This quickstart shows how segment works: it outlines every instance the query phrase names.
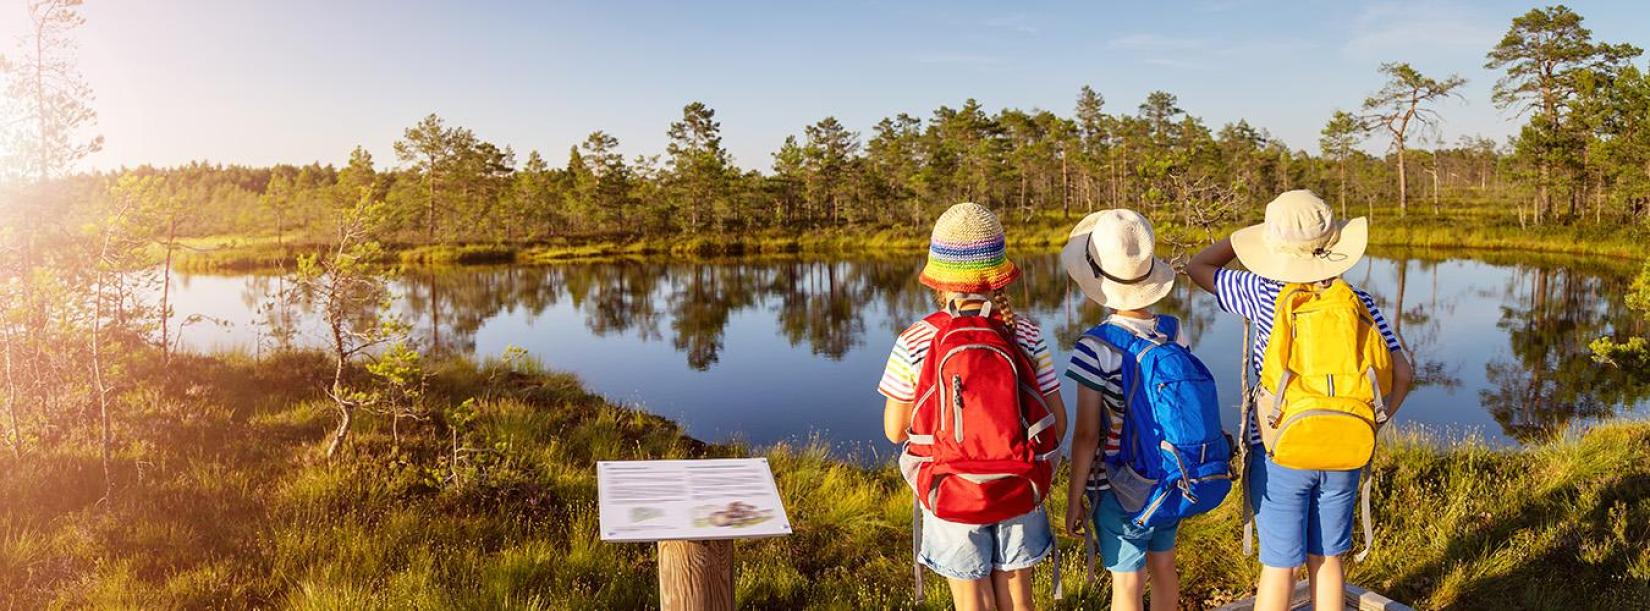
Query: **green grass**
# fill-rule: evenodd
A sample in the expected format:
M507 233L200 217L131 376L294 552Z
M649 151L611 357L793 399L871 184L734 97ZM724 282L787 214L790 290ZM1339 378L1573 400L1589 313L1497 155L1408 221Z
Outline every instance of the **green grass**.
M404 264L435 265L514 263L518 255L518 249L504 245L436 245L407 248L399 252L399 261Z
M771 229L718 235L706 232L671 235L598 235L565 237L539 242L472 244L388 243L385 249L394 256L385 263L432 265L519 263L531 264L670 256L679 258L700 259L798 254L822 256L917 253L927 248L927 227L846 226L797 232ZM1644 255L1650 228L1641 224L1602 222L1585 219L1524 226L1507 204L1478 199L1448 198L1439 213L1432 212L1429 201L1417 201L1405 215L1389 204L1373 208L1351 205L1348 214L1372 216L1371 245L1382 248L1421 248L1482 253L1496 251L1636 258ZM322 245L300 241L277 245L273 237L232 235L188 239L177 257L180 270L234 272L276 268L289 263L300 254L319 251ZM1086 213L1075 209L1069 217L1053 210L1025 216L1017 211L1003 212L1011 246L1021 251L1048 252L1063 247L1070 229ZM1249 222L1259 222L1260 204L1238 215L1239 220L1208 230L1182 224L1162 213L1148 210L1166 253L1180 256Z
M90 427L5 465L0 478L0 590L17 607L122 608L633 608L657 605L653 547L597 540L594 468L595 460L766 455L796 528L792 537L738 543L736 588L741 605L751 608L894 608L910 606L909 494L891 467L867 468L831 457L820 443L762 449L702 443L684 436L676 424L593 397L572 377L527 367L454 360L432 366L429 421L403 426L402 444L393 445L384 419L366 416L346 452L331 463L321 458L320 445L331 420L319 388L327 367L317 354L284 354L258 362L245 357L184 357L164 376L152 366L133 373L146 382L122 393L116 420L118 479L115 497L100 504L101 478ZM1376 464L1377 547L1368 561L1351 569L1351 580L1425 608L1641 608L1650 601L1650 436L1650 423L1618 423L1523 450L1497 450L1473 441L1443 445L1415 432L1391 435ZM1245 596L1257 566L1240 552L1236 496L1224 506L1183 526L1179 550L1186 605L1212 605ZM456 481L446 481L447 419L453 407L475 397L475 421L459 430L491 458ZM1058 606L1094 608L1108 596L1106 583L1083 584L1079 542L1062 538L1069 597ZM944 582L931 579L928 608L945 607ZM1037 595L1048 604L1049 571L1037 572Z

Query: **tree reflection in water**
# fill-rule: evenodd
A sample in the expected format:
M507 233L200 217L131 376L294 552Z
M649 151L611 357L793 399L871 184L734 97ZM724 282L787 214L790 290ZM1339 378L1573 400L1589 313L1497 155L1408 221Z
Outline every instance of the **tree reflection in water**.
M852 356L880 361L896 333L934 308L932 292L917 283L921 257L859 260L773 259L720 263L626 261L533 267L448 268L411 270L396 283L401 314L414 325L415 338L426 350L474 352L476 333L490 320L503 315L534 320L554 308L577 315L592 335L654 342L668 340L694 371L716 368L724 350L726 332L735 315L771 316L773 333L794 348L834 361ZM1580 419L1601 418L1646 401L1650 386L1619 370L1593 364L1587 343L1619 329L1642 331L1642 325L1622 303L1629 282L1626 270L1571 260L1466 262L1466 266L1422 253L1404 253L1395 259L1376 259L1348 276L1376 297L1417 364L1422 387L1438 389L1433 401L1459 402L1453 391L1466 385L1507 435L1520 441L1547 436ZM1018 312L1039 321L1057 349L1068 346L1104 314L1070 285L1055 255L1017 256L1024 273L1010 295ZM1208 298L1183 281L1154 309L1180 317L1206 361L1219 370L1234 364L1239 350L1230 332L1207 335L1216 325L1236 325ZM1499 310L1496 328L1505 343L1485 343L1486 335L1464 334L1454 326ZM242 301L255 305L274 278L249 279ZM271 335L304 313L262 312ZM1463 380L1463 364L1483 365L1483 379ZM1453 278L1440 285L1441 268Z
M1510 277L1498 327L1506 332L1513 358L1497 358L1485 366L1490 387L1480 392L1480 399L1508 435L1523 442L1560 432L1579 419L1594 419L1612 415L1620 406L1640 404L1650 393L1650 384L1628 371L1593 363L1588 341L1636 325L1636 317L1622 303L1628 280L1621 275L1592 275L1572 267L1521 267Z

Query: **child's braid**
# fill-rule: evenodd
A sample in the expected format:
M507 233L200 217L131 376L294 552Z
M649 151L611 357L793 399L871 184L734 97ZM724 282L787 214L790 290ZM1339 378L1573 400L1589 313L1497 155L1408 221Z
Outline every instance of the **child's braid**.
M1011 330L1015 329L1016 320L1016 316L1012 308L1008 294L1003 289L997 289L992 292L991 297L994 305L994 309L1004 324Z

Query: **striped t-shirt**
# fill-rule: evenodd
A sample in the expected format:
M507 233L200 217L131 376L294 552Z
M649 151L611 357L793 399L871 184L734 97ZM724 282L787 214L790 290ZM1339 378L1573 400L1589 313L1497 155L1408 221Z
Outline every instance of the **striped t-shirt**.
M1111 488L1102 463L1108 458L1116 456L1120 450L1123 412L1125 408L1121 378L1124 355L1106 343L1086 334L1077 341L1066 370L1066 376L1100 393L1102 409L1100 421L1106 432L1103 443L1097 448L1088 479L1087 488L1093 492ZM1125 328L1141 338L1158 336L1156 318L1142 319L1113 315L1105 322ZM1190 347L1183 331L1174 338L1177 344Z
M1220 268L1216 270L1215 283L1217 302L1224 311L1240 315L1253 322L1256 328L1255 339L1250 361L1257 380L1263 364L1272 329L1276 302L1285 283L1265 278L1247 271ZM1396 352L1402 348L1370 294L1354 287L1354 292L1368 309L1389 349ZM1250 445L1257 445L1262 443L1257 423L1253 419L1248 424Z
M916 385L923 360L930 348L937 329L926 321L918 321L899 335L892 350L878 388L881 394L896 401L909 402L915 401ZM1035 323L1023 316L1016 315L1014 327L1016 341L1035 365L1038 389L1046 395L1059 390L1059 384L1052 360L1052 356L1039 328Z

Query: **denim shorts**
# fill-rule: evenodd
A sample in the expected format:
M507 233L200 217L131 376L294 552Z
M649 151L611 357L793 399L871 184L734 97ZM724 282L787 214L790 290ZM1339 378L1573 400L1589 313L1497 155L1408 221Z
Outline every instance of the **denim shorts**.
M986 578L994 571L1011 571L1029 568L1039 563L1052 552L1054 540L1045 509L1039 507L1031 512L990 525L974 525L949 522L936 517L925 508L922 512L922 534L919 558L921 563L941 575L952 579L971 580Z
M1294 568L1306 563L1308 554L1318 556L1336 556L1350 551L1353 521L1361 470L1339 471L1299 470L1280 466L1273 462L1259 445L1250 448L1249 493L1256 516L1261 563L1269 567Z
M1178 523L1154 527L1140 527L1130 522L1129 513L1121 505L1114 492L1108 489L1100 492L1093 511L1094 533L1106 571L1127 573L1144 570L1147 552L1165 552L1175 549Z

